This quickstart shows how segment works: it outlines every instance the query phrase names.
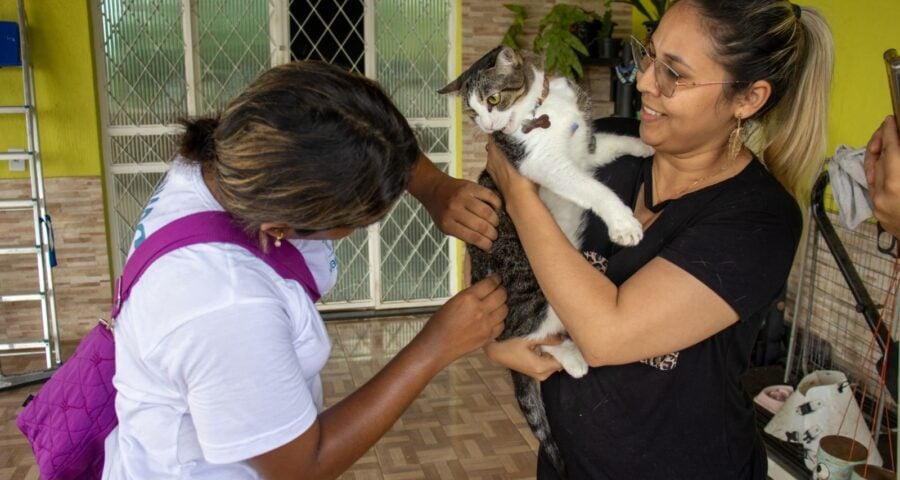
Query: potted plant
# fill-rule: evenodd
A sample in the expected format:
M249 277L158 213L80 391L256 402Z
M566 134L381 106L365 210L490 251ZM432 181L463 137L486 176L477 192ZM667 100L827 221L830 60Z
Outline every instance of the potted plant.
M604 5L605 9L602 18L602 25L598 33L596 42L598 46L597 57L602 59L617 58L621 47L621 39L613 38L612 35L614 28L617 24L612 21L612 6L613 0L605 0Z
M510 47L518 49L522 48L518 41L518 36L523 33L525 20L527 17L526 12L523 6L515 4L505 4L504 7L511 11L514 16L513 21L504 36L501 43Z
M603 29L603 17L595 13L574 5L557 4L541 19L533 46L535 52L543 55L545 60L545 68L548 72L557 73L576 81L583 76L582 58L590 56L589 47L593 48L595 57L599 55L598 47L600 43L598 39ZM527 15L523 6L515 4L506 4L505 7L514 14L513 21L503 38L502 43L514 48L521 48L518 36L522 34Z
M665 11L670 7L674 0L615 0L616 2L629 4L639 11L642 15L649 20L643 22L647 30L648 35L652 33L655 29Z

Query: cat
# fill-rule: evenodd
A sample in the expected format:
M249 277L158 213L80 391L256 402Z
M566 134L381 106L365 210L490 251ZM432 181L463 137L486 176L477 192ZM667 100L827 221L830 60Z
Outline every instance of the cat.
M566 237L576 248L580 247L588 209L598 215L607 226L610 239L618 245L635 246L643 237L643 228L632 212L612 190L593 178L594 169L623 155L650 156L654 150L633 137L593 133L589 119L590 97L566 78L545 76L542 57L531 52L499 46L474 63L459 77L437 92L441 94L457 94L463 99L463 111L484 131L490 133L495 143L523 175L540 185L540 196ZM565 333L565 328L541 292L509 216L501 209L498 236L488 253L472 245L468 245L473 283L495 272L500 274L508 295L508 313L500 340L516 337L540 339ZM537 380L511 370L516 397L527 422L556 470L564 475L565 467L558 448L552 437ZM566 338L560 345L543 347L543 351L555 357L571 377L579 378L587 373L588 366L573 340ZM478 177L479 184L500 194L486 170Z

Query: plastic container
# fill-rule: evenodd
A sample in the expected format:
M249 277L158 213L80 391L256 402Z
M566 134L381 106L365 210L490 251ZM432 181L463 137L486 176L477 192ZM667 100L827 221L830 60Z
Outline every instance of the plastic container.
M21 66L21 60L20 39L18 23L9 21L0 21L0 67L11 66Z

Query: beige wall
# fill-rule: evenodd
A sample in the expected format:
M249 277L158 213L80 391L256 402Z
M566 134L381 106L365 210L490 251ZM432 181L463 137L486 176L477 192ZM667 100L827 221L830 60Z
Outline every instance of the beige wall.
M58 265L53 270L61 338L65 341L79 339L101 317L108 318L110 299L110 287L101 183L99 177L61 177L47 179L45 183L50 214L54 225ZM0 303L0 340L36 340L42 338L39 306L37 302ZM6 292L27 291L34 292L38 291L35 258L29 255L0 256L0 290ZM30 211L0 213L0 245L26 245L34 240ZM17 179L13 180L0 180L0 190L5 198L30 196L28 181Z

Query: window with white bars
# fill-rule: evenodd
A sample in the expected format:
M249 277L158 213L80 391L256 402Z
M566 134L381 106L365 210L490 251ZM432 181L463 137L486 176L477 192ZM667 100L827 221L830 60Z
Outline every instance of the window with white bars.
M218 112L251 81L268 67L292 60L319 60L335 64L378 80L412 124L423 149L443 171L455 171L455 123L451 101L434 93L448 81L454 53L451 43L455 3L447 0L161 0L94 0L99 74L103 86L104 151L116 273L120 271L142 206L164 173L179 133L177 118ZM458 274L456 245L437 230L424 208L406 194L381 223L353 234L336 245L341 272L337 286L322 302L322 308L382 308L438 304L455 292Z

